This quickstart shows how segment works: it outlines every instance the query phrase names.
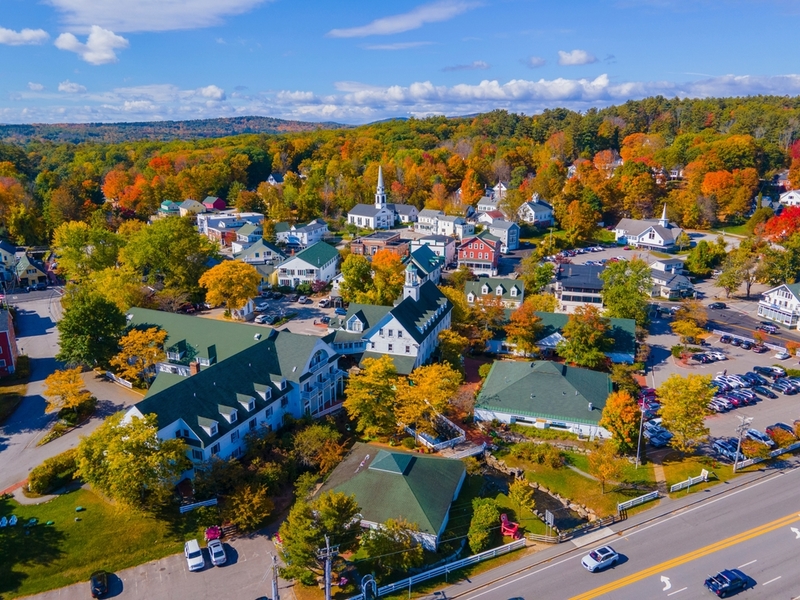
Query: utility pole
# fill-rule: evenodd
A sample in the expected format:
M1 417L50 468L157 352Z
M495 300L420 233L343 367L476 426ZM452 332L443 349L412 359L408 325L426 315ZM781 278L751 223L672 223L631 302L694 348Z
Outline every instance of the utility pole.
M742 440L744 434L749 428L752 421L752 417L747 417L743 415L739 415L740 423L737 427L738 439L736 451L733 464L733 472L736 473L738 464Z
M277 571L278 573L277 557L273 555L272 558L272 600L280 600L278 586L278 578Z
M324 576L325 596L325 600L331 600L331 560L338 555L338 545L332 548L330 545L329 536L325 535L326 548L318 550L317 555L319 559L324 561Z
M637 450L635 468L638 469L640 465L640 458L641 440L643 432L644 410L644 406L645 402L642 398L642 403L640 407L640 424L639 435L637 441Z

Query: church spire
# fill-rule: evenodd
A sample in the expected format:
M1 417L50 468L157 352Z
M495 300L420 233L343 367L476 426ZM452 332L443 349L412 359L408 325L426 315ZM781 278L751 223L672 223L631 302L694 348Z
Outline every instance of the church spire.
M382 170L382 166L379 165L378 179L375 196L375 208L386 208L386 198L384 182Z
M663 209L661 219L659 219L659 225L665 228L669 226L669 222L667 218L667 207L666 202L663 207Z

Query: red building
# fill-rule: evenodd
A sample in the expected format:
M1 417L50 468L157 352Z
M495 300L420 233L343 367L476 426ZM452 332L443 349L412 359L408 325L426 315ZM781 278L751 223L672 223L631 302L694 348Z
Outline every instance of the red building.
M464 239L458 248L458 267L464 265L468 268L476 275L486 274L492 277L497 275L498 271L498 264L500 255L501 241L497 238L485 232Z
M12 318L7 310L0 310L0 378L9 375L15 372L18 353L17 348L16 337Z

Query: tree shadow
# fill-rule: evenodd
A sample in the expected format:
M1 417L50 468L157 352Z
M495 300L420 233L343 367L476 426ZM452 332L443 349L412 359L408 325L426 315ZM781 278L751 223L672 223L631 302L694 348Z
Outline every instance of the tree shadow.
M3 558L0 562L0 595L13 592L18 589L29 575L20 568L28 566L49 564L63 555L62 545L65 539L64 533L55 527L39 524L29 527L20 522L14 526L10 526L0 529L0 554ZM0 515L11 517L14 507L8 498L1 498L0 503Z
M43 336L51 333L55 326L55 322L48 316L41 316L35 311L24 309L18 309L17 314L17 321L18 325L17 336L23 338L30 337Z

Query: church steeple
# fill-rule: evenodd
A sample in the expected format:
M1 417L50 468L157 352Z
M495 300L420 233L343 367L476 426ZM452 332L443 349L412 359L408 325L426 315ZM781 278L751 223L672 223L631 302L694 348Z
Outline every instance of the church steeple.
M418 301L420 296L419 289L420 286L418 276L418 270L413 261L410 261L405 271L405 284L403 290L403 298L411 297L416 301Z
M659 220L659 225L663 227L668 228L669 226L669 221L667 218L667 212L666 214L667 206L665 202L663 209L661 218Z
M382 171L382 166L379 166L378 180L376 189L375 198L375 208L380 209L385 208L387 203L386 198L384 182Z

